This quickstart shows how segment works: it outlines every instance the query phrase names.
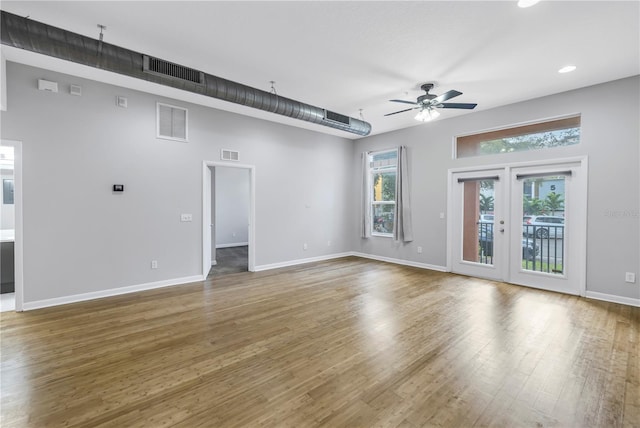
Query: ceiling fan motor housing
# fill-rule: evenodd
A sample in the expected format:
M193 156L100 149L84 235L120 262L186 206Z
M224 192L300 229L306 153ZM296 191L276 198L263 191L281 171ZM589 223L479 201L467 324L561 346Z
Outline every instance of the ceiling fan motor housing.
M418 97L417 100L418 103L423 104L427 103L431 100L437 97L435 96L437 95L430 94L426 94Z

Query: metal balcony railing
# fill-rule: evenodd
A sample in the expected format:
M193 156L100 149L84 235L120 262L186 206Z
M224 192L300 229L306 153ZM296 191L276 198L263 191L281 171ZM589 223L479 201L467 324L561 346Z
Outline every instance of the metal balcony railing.
M523 224L522 229L522 237L521 241L522 255L521 261L523 269L533 271L543 272L555 274L562 274L564 270L563 258L565 249L564 244L564 225L550 226L543 226ZM494 244L493 238L494 234L494 223L478 223L478 229L479 249L478 262L484 264L493 264Z

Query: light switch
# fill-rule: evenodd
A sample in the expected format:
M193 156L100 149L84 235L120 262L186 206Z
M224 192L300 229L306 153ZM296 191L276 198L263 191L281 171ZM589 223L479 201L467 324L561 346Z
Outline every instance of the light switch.
M181 214L181 222L191 222L192 220L192 214Z

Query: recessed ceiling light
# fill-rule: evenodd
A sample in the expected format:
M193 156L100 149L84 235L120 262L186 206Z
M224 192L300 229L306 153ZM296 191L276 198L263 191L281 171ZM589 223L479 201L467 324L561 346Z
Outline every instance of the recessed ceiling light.
M568 73L573 71L576 70L576 66L572 65L568 65L558 70L559 73Z
M538 0L519 0L518 2L518 6L522 8L526 8L534 5L540 1Z

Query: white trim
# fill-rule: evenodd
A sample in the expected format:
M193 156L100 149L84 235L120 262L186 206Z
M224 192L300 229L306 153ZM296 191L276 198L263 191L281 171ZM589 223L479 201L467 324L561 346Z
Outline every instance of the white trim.
M640 307L640 298L632 298L590 291L587 291L585 297L589 299L593 299L626 305Z
M217 260L211 260L211 266L213 266L217 265Z
M249 244L249 242L241 242L237 243L220 244L216 244L216 249L221 248L228 248L233 247L248 246Z
M22 142L13 140L1 140L1 145L10 146L14 148L14 215L15 219L14 230L14 278L15 300L15 310L19 312L24 310L24 286L23 235L23 197L22 174Z
M255 181L256 169L254 165L242 164L237 164L215 161L210 161L204 160L202 164L202 236L202 274L205 279L211 267L210 263L211 251L211 235L210 230L211 224L210 220L211 198L212 191L211 186L210 166L214 168L218 167L248 169L250 175L249 214L248 237L248 271L252 272L256 271L255 266Z
M340 253L308 258L275 263L263 265L255 266L255 272L288 267L303 264L328 260L346 257L354 255L352 252L347 252L343 253Z
M560 164L577 163L582 162L587 160L588 156L584 155L585 156L575 156L564 158L557 158L515 162L509 162L487 165L481 165L451 168L447 171L454 173L465 172L483 171L486 170L512 168L532 167L541 166L550 166Z
M261 271L288 267L302 264L329 260L351 256L379 261L401 265L443 272L447 272L446 267L442 266L428 264L380 256L357 252L350 251L350 252L339 253L303 259L294 260L264 265L256 266L255 271Z
M405 260L386 257L356 252L352 252L351 255L358 257L391 263L401 265L431 270L442 272L448 272L447 267L443 266L427 264L423 263Z
M117 288L73 295L54 298L30 302L25 302L23 306L23 310L30 310L73 303L109 297L131 293L184 284L202 281L206 279L199 275L172 279Z

